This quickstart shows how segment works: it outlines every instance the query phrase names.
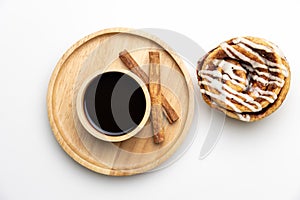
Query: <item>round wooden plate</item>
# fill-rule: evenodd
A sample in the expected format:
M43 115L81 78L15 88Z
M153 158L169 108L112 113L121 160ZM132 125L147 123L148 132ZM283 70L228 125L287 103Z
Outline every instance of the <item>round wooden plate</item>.
M183 63L177 54L171 51L168 46L157 38L140 31L122 28L115 28L100 31L92 34L82 39L73 45L62 57L59 61L53 73L49 84L47 100L48 112L49 120L54 134L61 147L76 161L85 167L96 172L107 175L120 176L131 175L145 172L159 165L166 160L175 152L186 136L192 120L194 111L194 101L193 88L190 76ZM122 142L116 143L105 142L94 137L85 131L80 124L76 115L75 102L76 95L80 86L86 77L98 70L115 69L127 69L118 57L119 53L126 48L144 71L148 74L148 51L160 51L161 65L161 75L162 91L171 104L180 115L180 119L171 125L164 118L165 140L161 145L154 144L152 137L152 127L149 119L145 127L134 137Z

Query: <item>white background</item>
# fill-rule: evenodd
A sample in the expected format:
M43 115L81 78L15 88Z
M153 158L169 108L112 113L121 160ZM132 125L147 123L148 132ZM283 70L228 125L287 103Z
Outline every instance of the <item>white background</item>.
M300 35L299 22L300 16L298 1L222 1L218 2L210 0L196 2L184 1L179 2L158 0L144 1L117 1L113 0L101 1L73 1L53 0L49 1L27 0L0 0L0 175L0 200L35 199L145 199L193 199L216 200L224 199L237 200L267 200L300 200L300 141L299 124L300 66L299 55ZM131 177L110 177L97 174L82 167L71 159L60 147L53 136L48 121L46 107L47 85L54 67L61 56L71 45L84 36L96 31L112 27L151 28L163 28L179 32L192 39L208 51L224 40L237 36L251 35L266 38L280 46L290 63L292 72L292 80L289 95L278 111L269 117L258 122L246 124L230 119L226 119L222 137L213 152L204 160L198 160L199 153L210 123L210 109L200 100L199 130L196 139L182 158L169 167L159 171Z

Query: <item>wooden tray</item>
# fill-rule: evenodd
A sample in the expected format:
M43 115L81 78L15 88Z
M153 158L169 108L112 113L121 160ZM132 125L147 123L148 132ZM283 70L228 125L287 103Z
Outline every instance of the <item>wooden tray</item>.
M72 46L62 57L59 61L53 73L49 84L47 100L48 111L48 115L53 132L57 140L63 149L76 161L85 167L96 172L108 175L119 176L131 175L145 172L157 166L169 158L179 146L185 138L191 123L194 111L194 104L193 87L189 74L180 58L173 52L161 41L157 38L142 32L134 30L121 28L101 30L82 39ZM92 136L82 128L77 118L75 110L75 98L79 87L86 77L98 70L115 69L120 68L127 69L117 56L123 49L127 49L148 75L148 51L151 50L159 51L161 56L161 80L164 94L180 115L180 119L176 122L170 125L164 118L165 134L166 138L163 144L157 145L153 143L150 119L140 133L131 139L117 143L104 142Z

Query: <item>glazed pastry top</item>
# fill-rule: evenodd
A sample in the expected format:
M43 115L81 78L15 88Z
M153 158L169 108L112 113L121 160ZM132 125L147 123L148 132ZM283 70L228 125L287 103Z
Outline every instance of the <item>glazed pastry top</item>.
M218 47L207 54L199 63L199 67L198 74L201 93L205 94L213 100L213 104L236 114L239 119L245 121L249 121L250 117L248 113L259 112L276 101L281 90L285 83L285 79L289 76L289 70L287 62L283 54L277 46L270 42L259 38L249 37L240 37L221 43Z

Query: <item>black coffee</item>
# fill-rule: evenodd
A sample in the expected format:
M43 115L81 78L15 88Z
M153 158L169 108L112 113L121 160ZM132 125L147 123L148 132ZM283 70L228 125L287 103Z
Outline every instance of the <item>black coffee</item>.
M131 77L121 72L106 72L93 79L86 90L84 98L84 107L86 115L92 126L104 134L116 136L125 134L137 127L137 126L142 120L144 116L146 108L146 100L142 89L138 83Z

